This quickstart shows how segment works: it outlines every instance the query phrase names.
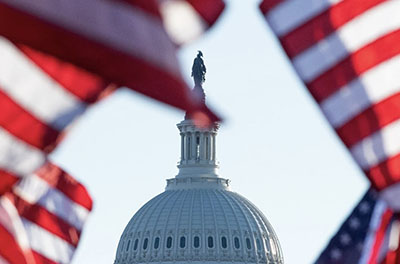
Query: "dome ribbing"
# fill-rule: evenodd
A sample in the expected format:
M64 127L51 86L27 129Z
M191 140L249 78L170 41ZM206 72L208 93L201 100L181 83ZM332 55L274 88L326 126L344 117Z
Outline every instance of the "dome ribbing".
M190 189L166 191L155 197L146 204L136 213L124 230L118 249L115 264L148 263L160 263L201 261L203 263L225 262L252 263L283 263L282 253L276 236L270 224L259 210L250 202L239 194L225 190Z

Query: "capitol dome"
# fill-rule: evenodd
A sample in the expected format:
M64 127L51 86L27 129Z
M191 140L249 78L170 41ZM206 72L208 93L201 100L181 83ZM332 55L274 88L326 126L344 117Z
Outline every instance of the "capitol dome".
M126 227L120 239L114 264L139 264L144 263L165 264L202 263L207 264L250 263L283 264L283 256L278 239L272 227L262 212L244 197L230 190L230 184L229 180L221 178L217 175L218 164L216 160L216 136L219 124L215 124L210 128L205 130L196 127L190 119L185 118L178 126L181 136L181 159L178 166L179 172L176 177L167 180L166 190L146 203L132 218ZM195 86L204 95L199 81Z

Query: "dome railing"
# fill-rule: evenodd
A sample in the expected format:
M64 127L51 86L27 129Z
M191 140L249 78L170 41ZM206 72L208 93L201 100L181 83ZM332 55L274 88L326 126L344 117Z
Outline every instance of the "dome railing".
M193 188L205 186L209 188L212 187L221 188L225 189L229 187L230 183L229 179L210 177L188 177L186 178L175 178L167 179L167 183L166 190L181 188L185 189L185 187L188 188Z

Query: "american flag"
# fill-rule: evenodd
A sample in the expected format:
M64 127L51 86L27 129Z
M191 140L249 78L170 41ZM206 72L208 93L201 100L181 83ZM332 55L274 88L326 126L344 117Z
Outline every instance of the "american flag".
M264 0L260 5L261 10L300 77L318 104L325 116L353 157L370 181L373 188L379 192L379 198L387 202L388 211L377 215L375 222L385 223L380 228L378 236L372 239L368 236L364 239L365 234L374 222L366 215L362 217L360 206L355 210L321 256L317 263L399 263L395 256L400 253L397 215L391 216L391 210L400 211L400 54L400 1L370 0ZM389 240L394 241L387 249L384 244L371 247L367 242L382 243ZM351 224L359 225L357 233L352 233ZM371 204L370 198L360 204Z
M0 38L0 96L0 178L0 190L2 194L21 177L31 174L46 162L47 154L51 152L60 140L66 127L77 117L84 112L88 105L96 101L106 89L107 85L99 78L68 64L46 55L23 46L19 48L3 38Z
M78 244L84 223L92 208L92 200L84 187L69 175L52 163L48 163L34 174L26 177L13 187L12 191L0 196L0 263L21 264L36 264L69 263Z
M90 104L95 102L111 89L102 79L59 60L21 45L17 47L5 39L0 37L0 107L0 240L0 263L18 264L23 263L31 264L48 263L69 263L77 245L84 222L91 209L91 199L84 187L56 166L47 162L47 156L58 144L70 123L85 111Z
M400 252L396 250L399 242L399 219L397 215L393 213L384 200L380 198L378 193L370 188L364 196L327 245L314 264L392 264L399 263L400 259Z
M400 73L400 48L398 44L400 39L400 1L368 0L325 0L321 1L307 0L266 0L261 3L260 7L267 21L279 39L294 67L328 120L350 152L352 156L368 177L373 187L382 192L382 196L387 200L392 208L400 210L400 184L395 184L400 181Z
M58 60L24 46L16 46L4 39L0 38L0 77L0 187L1 191L0 202L0 263L18 264L23 263L31 264L48 263L69 263L77 245L85 220L91 209L91 199L83 186L53 164L48 163L47 156L58 144L70 123L85 111L90 104L95 102L109 90L108 85L99 78L70 64Z

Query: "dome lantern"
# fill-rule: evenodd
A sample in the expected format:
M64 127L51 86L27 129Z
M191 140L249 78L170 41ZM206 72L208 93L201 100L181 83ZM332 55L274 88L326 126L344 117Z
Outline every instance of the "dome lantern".
M186 115L184 120L177 125L180 132L181 140L181 157L178 164L179 172L175 178L167 180L167 185L166 190L174 189L201 188L207 188L228 189L229 185L229 180L219 178L217 173L218 167L218 163L216 157L216 138L219 127L219 123L213 123L209 128L198 128ZM205 103L205 94L202 86L205 80L206 67L202 58L203 56L202 52L198 50L198 55L194 60L192 68L192 76L194 80L194 91Z

